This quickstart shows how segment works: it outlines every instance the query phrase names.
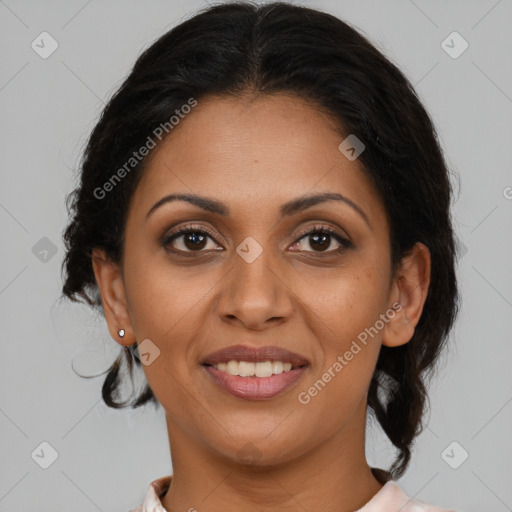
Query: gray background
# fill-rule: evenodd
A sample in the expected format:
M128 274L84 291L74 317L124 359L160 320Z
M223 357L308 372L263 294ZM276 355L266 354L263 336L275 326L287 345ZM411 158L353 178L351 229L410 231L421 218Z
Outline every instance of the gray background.
M74 173L83 145L103 106L128 73L139 53L160 35L206 3L199 1L30 1L0 0L0 41L3 49L0 82L2 160L0 198L0 224L2 232L0 283L2 338L0 421L0 510L125 511L139 504L150 480L172 472L163 412L148 408L135 411L112 411L102 404L100 395L103 377L88 380L76 376L71 367L72 360L84 371L98 372L114 359L120 347L110 339L104 321L93 316L86 307L58 301L63 250L61 234L67 220L63 197L75 187ZM435 121L450 167L460 176L454 212L464 254L458 264L464 304L445 359L431 389L432 409L426 431L418 438L410 470L399 482L407 493L419 499L468 512L512 510L511 462L512 382L510 377L512 313L512 198L511 146L512 80L512 4L511 0L453 1L308 1L307 5L336 14L360 29L408 75ZM370 427L368 438L369 463L385 467L393 452L379 430ZM51 56L43 60L30 46L43 30L49 32L60 46ZM449 57L440 43L455 30L470 44L458 58ZM59 454L49 469L42 469L31 455L46 440ZM464 449L470 455L462 464Z

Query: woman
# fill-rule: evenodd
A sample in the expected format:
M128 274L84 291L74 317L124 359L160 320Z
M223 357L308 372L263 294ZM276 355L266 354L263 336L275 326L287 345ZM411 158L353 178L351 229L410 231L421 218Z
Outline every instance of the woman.
M448 172L430 118L405 76L359 33L332 15L284 3L267 4L231 3L208 8L165 34L139 57L132 71L106 107L89 140L82 164L80 186L70 195L63 294L73 300L84 300L104 314L112 338L125 348L130 376L133 363L144 370L148 387L132 401L119 399L122 353L107 374L102 397L109 407L137 407L149 401L164 406L174 475L152 481L139 510L252 510L413 511L420 503L407 497L395 481L407 468L427 403L426 382L438 359L457 312L454 238L449 211L451 194ZM365 455L366 412L372 413L399 453L388 471L368 466ZM443 510L423 504L426 510Z

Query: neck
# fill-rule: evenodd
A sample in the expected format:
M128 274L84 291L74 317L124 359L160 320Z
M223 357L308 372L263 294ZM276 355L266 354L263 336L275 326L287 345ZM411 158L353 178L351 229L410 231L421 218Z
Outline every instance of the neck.
M218 512L225 511L228 503L230 509L261 512L276 508L284 512L315 510L343 512L352 512L362 507L382 488L382 484L376 479L366 461L364 447L366 412L366 403L347 425L321 444L297 450L297 455L282 461L266 460L263 453L255 464L241 464L237 457L229 457L207 449L199 444L167 416L167 424L172 455L173 475L171 487L162 499L162 504L169 512L181 510Z

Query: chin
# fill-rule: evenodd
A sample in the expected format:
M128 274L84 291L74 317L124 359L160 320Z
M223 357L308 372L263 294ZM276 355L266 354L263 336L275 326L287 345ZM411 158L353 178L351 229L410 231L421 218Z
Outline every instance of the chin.
M264 434L260 432L252 436L250 431L245 430L225 438L222 444L218 444L212 447L221 457L228 459L235 463L250 467L260 467L275 466L286 463L303 454L306 450L300 449L311 445L310 441L302 444L296 435L291 434L289 429L281 431L280 435L275 431L269 435L266 431Z

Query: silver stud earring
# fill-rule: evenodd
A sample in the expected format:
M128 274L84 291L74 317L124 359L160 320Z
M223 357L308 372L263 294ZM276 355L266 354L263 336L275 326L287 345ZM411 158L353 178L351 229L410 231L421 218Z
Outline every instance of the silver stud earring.
M118 333L121 338L124 337L125 333L125 330L124 329L120 329L118 332Z

